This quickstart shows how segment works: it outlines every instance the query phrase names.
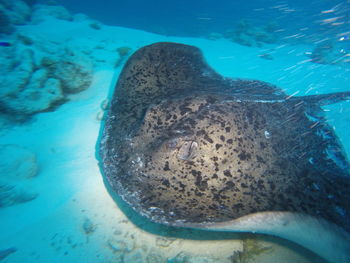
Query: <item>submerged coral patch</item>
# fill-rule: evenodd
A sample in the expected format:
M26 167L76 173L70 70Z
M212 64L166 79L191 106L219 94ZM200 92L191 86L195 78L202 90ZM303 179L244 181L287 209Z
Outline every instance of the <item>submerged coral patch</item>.
M0 145L0 207L5 207L30 201L37 197L37 193L32 192L32 190L27 187L31 180L37 175L39 167L37 163L35 154L27 149L17 145Z
M278 27L277 23L273 22L268 23L264 26L258 26L254 25L251 21L245 20L240 20L233 29L225 31L224 37L232 41L245 46L255 46L259 47L265 44L272 44L277 42L277 31Z

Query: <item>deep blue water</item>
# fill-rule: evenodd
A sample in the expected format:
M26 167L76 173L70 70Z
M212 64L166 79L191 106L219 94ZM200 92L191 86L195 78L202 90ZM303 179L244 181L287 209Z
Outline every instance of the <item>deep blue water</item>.
M189 1L183 0L173 1L151 0L116 1L110 0L99 1L93 0L57 0L71 11L84 13L106 24L129 27L168 35L189 36L206 36L214 32L221 33L234 28L237 22L244 18L250 20L257 25L264 25L271 22L277 23L284 31L284 35L297 34L302 29L306 39L315 33L319 38L326 37L333 37L342 32L349 31L350 1L318 0L303 1L305 0L284 1L264 0L247 1L241 0L236 1L228 0L219 1L207 0L195 0ZM335 25L324 23L324 19L338 17ZM321 13L331 9L335 11L328 13ZM305 31L305 27L310 28Z

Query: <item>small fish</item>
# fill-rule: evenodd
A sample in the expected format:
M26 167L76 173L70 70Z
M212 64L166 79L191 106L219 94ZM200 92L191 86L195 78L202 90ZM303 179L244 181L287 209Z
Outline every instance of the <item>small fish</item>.
M0 46L4 47L8 47L12 46L10 42L4 42L0 41Z

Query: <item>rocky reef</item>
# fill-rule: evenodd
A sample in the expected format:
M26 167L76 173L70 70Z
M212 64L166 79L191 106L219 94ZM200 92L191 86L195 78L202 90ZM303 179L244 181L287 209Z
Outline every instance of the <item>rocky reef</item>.
M329 39L316 44L313 50L307 54L310 58L312 62L320 64L345 65L350 66L350 45L349 40L345 40L339 41Z
M30 201L36 198L38 194L32 191L30 185L33 179L37 175L39 168L37 163L35 154L29 150L17 145L7 144L5 145L0 145L0 208Z
M69 94L80 92L88 88L91 84L93 71L93 60L81 51L66 44L59 43L46 38L31 34L26 31L21 30L23 26L37 24L42 22L49 17L69 21L73 21L73 16L63 6L49 5L30 5L23 1L18 1L0 0L0 32L1 36L0 53L0 62L2 66L0 69L0 83L2 83L0 91L0 110L1 116L6 116L15 120L24 120L36 113L50 110L66 101Z
M242 45L249 46L261 47L265 44L272 44L277 42L278 23L271 22L263 26L258 26L254 25L251 21L245 20L240 20L232 30L228 30L224 33L224 37L232 41Z
M36 24L38 24L42 22L48 17L53 17L57 19L69 21L73 21L73 16L67 9L62 6L58 5L48 5L38 4L33 6L33 10L31 18L31 23Z
M21 0L16 1L8 0L0 0L0 34L9 34L13 33L16 29L15 26L27 24L30 20L31 14L32 13L31 6L27 3L24 1L19 1Z
M67 94L81 91L89 87L92 77L92 62L81 54L75 54L69 50L62 50L60 56L49 54L38 54L41 50L36 49L19 45L3 48L7 51L0 54L0 63L3 65L0 70L0 80L3 85L0 94L1 111L10 114L25 116L48 110L57 105L65 101Z

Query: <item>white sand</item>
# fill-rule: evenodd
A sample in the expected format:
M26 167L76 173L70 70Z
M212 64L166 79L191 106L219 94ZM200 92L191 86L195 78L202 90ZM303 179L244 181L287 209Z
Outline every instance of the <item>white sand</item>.
M103 182L95 156L95 148L100 126L97 116L101 110L100 105L113 88L120 69L114 69L109 65L96 68L92 87L82 93L72 96L72 100L52 112L39 114L29 123L6 130L1 132L0 143L11 143L24 146L36 153L40 167L40 174L31 181L30 187L40 195L34 201L0 209L0 249L16 247L18 251L5 258L3 262L116 262L124 255L124 262L166 262L181 252L190 253L199 262L204 262L200 257L209 256L216 262L231 262L230 257L234 251L243 249L239 234L226 240L197 240L185 239L204 235L182 234L181 238L160 238L166 234L173 236L173 231L160 227L157 234L136 226L128 220L109 195ZM172 41L195 45L202 50L209 64L225 76L256 79L270 82L277 85L290 94L299 91L298 95L322 93L349 90L350 71L337 66L319 65L308 62L304 52L310 50L306 46L292 46L272 47L262 49L244 47L225 40L212 41L204 39L166 37L131 29L103 26L101 30L95 30L87 26L85 22L75 23L51 19L46 22L35 26L22 27L22 30L78 48L103 44L107 52L100 54L108 59L111 51L121 46L128 46L135 50L145 45L160 41ZM311 262L305 254L283 243L275 243L270 239L262 239L261 245L273 248L270 252L260 256L259 261L253 259L248 262L283 262ZM332 111L327 112L350 157L349 129L344 129L350 122L350 103L343 103L327 107ZM264 60L257 55L264 53L268 49L272 49L273 60ZM88 230L90 226L91 233L86 233L83 228L84 222Z

